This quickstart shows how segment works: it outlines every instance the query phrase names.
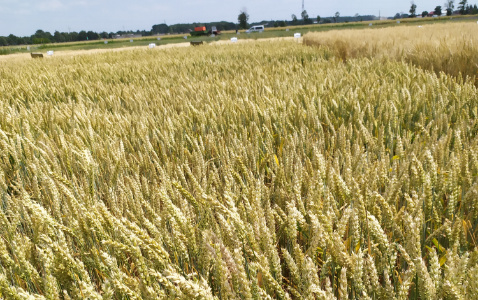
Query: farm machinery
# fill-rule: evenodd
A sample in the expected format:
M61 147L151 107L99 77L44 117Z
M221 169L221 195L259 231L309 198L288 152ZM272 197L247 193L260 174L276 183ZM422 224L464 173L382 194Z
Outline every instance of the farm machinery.
M212 26L210 30L208 30L207 31L206 26L198 26L200 27L196 27L193 29L195 30L190 32L190 35L194 37L203 36L215 35L219 35L220 33L221 32L217 30L216 26Z

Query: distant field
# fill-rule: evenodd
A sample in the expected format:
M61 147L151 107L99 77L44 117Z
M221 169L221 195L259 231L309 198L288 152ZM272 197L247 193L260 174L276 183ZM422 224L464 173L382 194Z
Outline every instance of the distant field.
M32 60L3 60L0 73L0 299L434 299L478 299L478 89L473 83L447 74L428 71L401 60L359 56L343 59L327 47L310 47L293 41L272 39L268 41L156 50L141 48ZM435 31L440 33L443 25L434 26Z
M414 26L384 28L379 30L365 29L358 32L354 30L343 30L339 32L312 32L305 35L303 41L305 45L321 47L344 61L356 58L377 58L397 60L411 63L422 68L440 73L444 72L451 75L473 78L478 76L478 30L477 22L467 20L466 22L439 24L426 24L420 27Z
M161 40L159 42L156 37L147 37L135 38L132 44L129 39L108 39L108 44L105 44L103 40L78 42L65 43L41 45L34 45L30 46L30 51L27 50L27 46L22 46L0 47L0 55L4 55L16 53L40 52L44 53L49 50L57 51L74 50L107 49L136 46L146 46L150 43L154 43L161 45L186 42L190 40L199 40L207 42L211 42L221 40L227 40L237 35L232 31L225 31L220 36L212 37L192 37L187 34L166 35L160 36ZM371 28L377 28L425 24L448 23L460 22L474 20L478 20L478 16L454 16L452 17L429 18L401 19L399 24L394 20L370 21L343 23L318 24L297 26L290 26L286 28L268 28L262 33L256 33L246 34L243 29L238 37L239 39L256 39L291 36L297 32L303 34L310 32L315 32L335 30L368 28L369 24L373 24ZM184 36L188 36L188 40L184 40Z

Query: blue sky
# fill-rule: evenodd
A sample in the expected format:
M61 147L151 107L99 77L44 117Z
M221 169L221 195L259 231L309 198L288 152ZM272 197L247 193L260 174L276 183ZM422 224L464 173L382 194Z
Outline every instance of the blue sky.
M180 23L219 21L223 20L237 22L237 16L242 8L246 8L252 22L257 21L275 19L291 19L291 14L301 15L301 0L244 0L238 1L200 0L177 0L171 1L157 0L22 0L0 0L0 37L12 33L18 36L32 35L38 28L49 32L60 31L75 31L86 30L114 32L121 30L150 30L152 25L165 22L169 24ZM378 15L380 10L381 16L392 16L399 12L408 12L410 5L410 1L385 0L361 1L350 0L318 1L305 0L305 7L310 17L323 16L331 16L338 11L343 16L351 16L357 13L363 15ZM435 6L439 5L443 6L444 1L424 0L417 0L417 12L433 10Z

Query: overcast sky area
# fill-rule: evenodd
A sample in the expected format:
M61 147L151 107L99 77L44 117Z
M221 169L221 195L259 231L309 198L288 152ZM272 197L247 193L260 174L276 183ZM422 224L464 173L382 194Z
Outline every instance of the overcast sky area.
M73 0L0 0L0 36L6 36L12 34L19 36L31 36L38 28L52 33L56 30L62 32L88 30L99 32L115 32L121 30L151 30L152 25L163 23L167 24L201 22L224 21L237 22L237 17L241 9L245 8L250 16L249 22L253 22L265 20L291 20L291 14L295 14L300 18L302 0L251 0L231 1L209 0ZM368 15L393 16L398 12L408 13L411 1L383 0L360 1L354 0L316 1L305 0L305 8L311 18L332 16L338 11L341 16ZM442 6L445 1L417 0L417 13L433 10L438 4Z

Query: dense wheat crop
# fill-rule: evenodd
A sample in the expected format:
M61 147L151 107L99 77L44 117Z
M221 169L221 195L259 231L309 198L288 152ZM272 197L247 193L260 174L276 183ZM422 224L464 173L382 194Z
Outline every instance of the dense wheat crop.
M477 36L478 25L474 22L438 24L419 26L415 25L374 29L333 31L309 33L304 36L304 44L324 47L343 60L361 57L377 57L409 62L419 67L437 72L444 72L452 75L472 78L478 76L478 34Z
M478 96L474 84L429 72L402 63L375 59L355 59L344 62L314 48L284 41L163 50L144 50L29 61L3 62L0 73L0 296L7 299L154 299L158 298L243 299L366 299L470 299L478 297L478 254L476 250L478 197Z

